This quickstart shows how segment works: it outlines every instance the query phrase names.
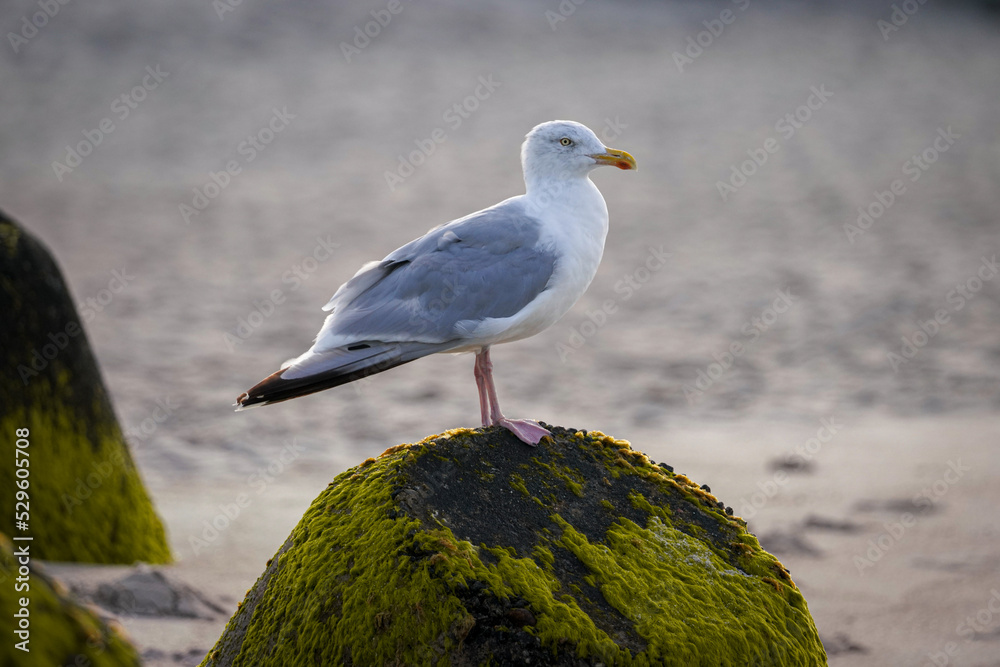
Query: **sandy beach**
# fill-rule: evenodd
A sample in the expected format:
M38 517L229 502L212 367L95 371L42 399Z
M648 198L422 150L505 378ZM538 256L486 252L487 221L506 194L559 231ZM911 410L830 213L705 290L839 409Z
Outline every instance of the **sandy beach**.
M786 565L808 601L833 665L1000 665L1000 456L1000 283L995 258L1000 249L999 51L996 17L974 7L927 4L890 31L892 7L873 2L819 7L749 2L691 3L559 3L407 3L366 43L354 40L386 3L331 7L244 2L219 16L209 3L144 1L119 7L68 4L16 52L7 44L0 60L0 208L37 234L54 252L69 281L137 463L169 532L176 563L162 570L175 589L197 593L196 617L117 615L150 666L193 665L211 648L237 604L312 501L336 474L393 445L479 421L470 355L432 357L330 392L238 414L230 407L238 394L310 345L331 293L358 268L439 224L523 191L517 151L524 134L539 122L564 117L588 124L606 143L635 155L639 171L595 173L612 218L603 263L587 294L561 322L539 336L493 350L498 388L507 414L611 434L712 488ZM49 563L46 568L84 596L133 572L131 568ZM16 26L33 4L5 8L3 26ZM75 167L71 154L83 141L95 144Z

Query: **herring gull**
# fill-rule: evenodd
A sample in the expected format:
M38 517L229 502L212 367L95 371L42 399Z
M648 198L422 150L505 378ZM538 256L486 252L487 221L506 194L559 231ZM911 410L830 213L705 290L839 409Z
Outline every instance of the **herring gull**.
M573 121L553 121L539 124L526 136L521 153L526 193L438 227L387 255L383 260L370 262L339 288L323 309L330 312L310 349L238 397L236 410L284 401L355 381L434 353L475 352L475 373L483 426L501 425L527 444L535 445L550 432L534 421L509 419L501 411L492 375L491 346L536 335L559 320L586 291L600 264L609 221L605 201L588 174L601 164L635 170L635 158L623 151L607 148L589 128Z

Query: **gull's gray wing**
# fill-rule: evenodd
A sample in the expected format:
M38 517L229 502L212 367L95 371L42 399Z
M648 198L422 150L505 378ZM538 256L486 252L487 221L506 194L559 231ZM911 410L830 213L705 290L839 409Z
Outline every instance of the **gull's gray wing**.
M340 346L349 341L418 341L428 343L443 343L457 339L456 322L508 317L517 313L545 289L554 270L556 257L553 249L540 244L541 223L524 212L522 203L516 198L439 227L393 252L380 262L367 265L339 289L324 309L332 311L318 337L315 349Z

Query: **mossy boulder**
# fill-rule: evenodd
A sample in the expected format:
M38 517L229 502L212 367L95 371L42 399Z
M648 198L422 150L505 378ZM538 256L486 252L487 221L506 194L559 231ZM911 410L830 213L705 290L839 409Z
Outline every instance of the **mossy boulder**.
M0 454L0 507L8 508L0 522L0 530L10 535L33 535L33 556L40 559L102 563L169 562L170 554L164 530L131 457L77 311L59 269L45 246L0 212L0 358L6 370L0 378ZM27 484L30 511L27 531L15 526L16 483ZM22 450L27 456L15 454L15 433L26 433L29 444ZM15 455L26 461L27 468L15 468Z
M550 427L555 437L531 449L503 429L453 430L412 445L401 445L338 476L314 502L243 601L203 666L333 665L826 665L826 656L805 601L786 570L707 490L609 436Z
M22 571L14 550L28 547L30 555L36 545L26 541L13 544L8 536L0 534L0 616L13 625L13 634L8 632L0 648L0 664L43 667L87 665L93 667L110 667L137 666L141 663L137 652L116 626L107 624L92 612L69 598L60 584L29 564L27 576ZM20 637L16 634L24 617L14 616L27 608L27 635ZM21 598L29 600L27 607L21 607ZM18 648L18 644L29 650L25 651Z

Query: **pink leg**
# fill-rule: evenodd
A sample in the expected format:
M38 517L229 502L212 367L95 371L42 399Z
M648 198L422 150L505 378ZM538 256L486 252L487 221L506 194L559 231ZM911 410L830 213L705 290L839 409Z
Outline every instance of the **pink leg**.
M527 444L534 446L545 436L552 434L533 420L514 420L508 419L502 414L492 374L492 364L489 354L489 348L487 347L476 355L476 376L480 391L480 402L485 424L486 418L486 410L483 399L483 386L484 384L489 404L490 420L491 425L500 425L514 433L519 439Z
M482 426L487 427L493 424L490 414L490 410L488 400L488 392L486 386L485 374L481 362L481 354L477 354L475 360L474 373L478 389L481 412Z

